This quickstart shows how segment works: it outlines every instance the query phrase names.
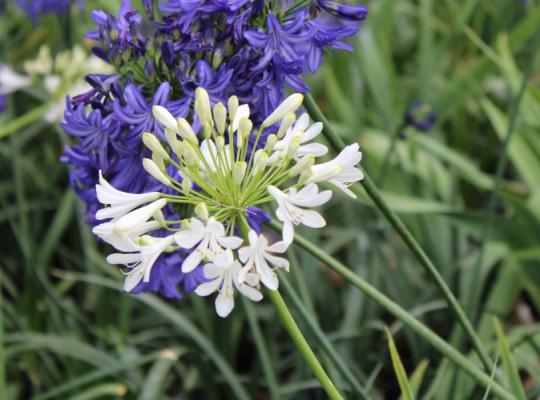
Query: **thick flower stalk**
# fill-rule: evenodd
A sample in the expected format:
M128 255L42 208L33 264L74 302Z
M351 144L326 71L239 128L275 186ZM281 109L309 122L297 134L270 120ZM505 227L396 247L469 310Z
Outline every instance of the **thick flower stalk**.
M302 94L292 94L256 128L251 120L249 106L239 105L236 96L229 98L227 107L220 102L211 107L208 94L203 88L196 88L194 110L203 131L197 136L192 123L183 118L176 118L162 106L153 106L152 113L163 129L165 140L160 140L156 133L144 132L143 141L150 154L141 161L146 173L162 185L163 190L136 194L117 190L101 175L96 190L98 201L105 206L96 212L96 220L105 221L94 227L94 233L120 251L108 257L109 263L124 265L126 277L125 290L130 291L152 279L152 270L158 258L165 253L180 253L183 259L173 267L186 274L198 269L203 275L194 292L202 297L216 293L216 312L224 318L233 310L236 291L254 301L262 300L261 284L272 290L277 290L279 283L274 269L288 270L289 263L282 255L293 241L295 226L302 225L313 228L323 228L326 224L324 217L313 209L328 202L332 196L331 190L320 190L318 184L325 182L353 196L347 187L363 177L356 166L362 157L357 144L351 145L333 160L316 164L317 159L328 152L324 145L314 142L322 129L322 123L310 124L306 113L295 119L302 102ZM282 238L271 244L260 225L269 220L261 208L274 208L276 217L284 223ZM277 133L265 134L274 125Z

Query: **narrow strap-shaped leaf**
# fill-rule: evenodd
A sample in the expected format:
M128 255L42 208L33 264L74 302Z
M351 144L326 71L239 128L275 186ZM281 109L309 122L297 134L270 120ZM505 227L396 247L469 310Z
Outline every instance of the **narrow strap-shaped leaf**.
M386 329L389 350L393 367L399 384L403 400L414 400L414 395L408 378L400 356L394 341L390 332Z
M498 320L494 318L495 331L497 336L501 352L502 363L512 391L519 400L527 400L527 398L519 374L518 370L513 357L507 340L503 330L502 326Z

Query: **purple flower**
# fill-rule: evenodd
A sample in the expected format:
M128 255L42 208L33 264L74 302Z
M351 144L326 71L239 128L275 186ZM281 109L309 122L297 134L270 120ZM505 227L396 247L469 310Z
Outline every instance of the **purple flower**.
M1 94L0 95L0 114L4 112L7 106L7 99L5 95Z
M65 14L73 3L77 3L80 10L84 5L84 0L15 0L17 6L27 14L33 21L37 21L40 15L57 14ZM3 8L3 4L0 3L0 8Z
M246 218L249 226L259 234L263 233L262 232L262 224L272 221L270 215L266 211L254 206L252 206L247 208L246 214Z
M423 103L420 101L414 101L410 106L404 118L404 125L413 127L420 131L425 132L429 131L435 123L437 119L437 114L432 108L429 104Z
M332 0L313 0L311 4L312 9L319 10L323 10L337 17L345 20L354 21L363 21L367 17L368 13L367 8L363 5L348 5L339 3Z
M99 169L107 169L109 162L109 144L119 135L119 126L114 119L110 116L103 117L99 110L94 110L87 114L86 107L82 104L74 108L70 107L68 102L68 108L64 116L65 121L61 125L64 131L69 135L79 139L78 148L81 152L89 154L97 154Z
M159 105L166 107L175 117L185 117L189 110L189 103L185 99L173 101L169 100L171 88L169 83L163 82L158 88L153 97L152 101L149 104L142 92L142 88L133 84L127 85L124 92L125 106L120 99L116 99L113 104L114 116L117 120L128 126L128 135L130 142L140 143L140 135L145 132L154 132L164 140L164 133L162 125L157 122L152 114L152 106Z

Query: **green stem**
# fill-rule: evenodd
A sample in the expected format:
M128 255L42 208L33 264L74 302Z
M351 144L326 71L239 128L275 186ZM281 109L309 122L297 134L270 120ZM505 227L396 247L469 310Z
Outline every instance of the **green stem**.
M5 371L6 373L5 367L4 344L4 335L3 316L3 312L2 281L0 277L0 399L5 399L6 393L6 386L5 384L6 380Z
M319 382L331 400L343 400L344 398L339 392L319 362L303 335L278 291L267 290L267 294L274 305L278 314L283 322L297 348Z
M16 119L11 121L2 127L0 127L0 139L23 128L28 125L32 123L42 117L50 105L46 103L34 108L25 114L20 117Z
M266 292L273 304L285 327L289 333L295 345L330 399L335 400L344 400L344 398L339 392L323 368L301 332L283 299L278 291L267 290ZM249 230L249 226L245 218L239 218L238 223L238 227L245 241L247 239Z
M472 345L479 357L485 370L490 373L492 364L479 338L458 301L438 271L433 263L408 229L397 215L389 206L382 197L377 188L368 175L364 172L365 178L360 182L368 195L387 220L400 235L405 243L416 257L427 274L433 281L444 297L449 307L455 315L470 340ZM327 119L321 111L310 93L305 96L305 105L309 113L315 120L320 121L324 124L324 134L334 151L338 152L345 147L342 140L333 129ZM350 188L353 192L359 193L358 186Z
M324 333L317 322L312 316L306 307L302 303L298 295L293 288L291 284L283 274L280 274L280 283L284 288L286 294L291 300L294 306L298 311L306 324L316 338L322 348L328 355L332 361L351 386L358 397L365 400L369 399L369 395L358 380L354 374L349 368L343 359L336 350L331 342Z
M365 294L392 314L417 334L424 339L456 365L473 378L485 387L491 386L491 390L500 398L506 400L515 400L515 397L506 389L496 382L493 382L489 375L477 368L474 364L425 325L377 289L351 271L344 265L318 248L300 235L295 233L295 242L301 247L339 274L351 284L359 289ZM274 229L281 230L281 226L273 221L271 224Z
M274 400L279 399L278 386L276 377L269 354L268 349L260 328L253 306L246 298L242 296L243 303L246 313L248 321L257 349L261 364L267 383L269 391L269 398Z

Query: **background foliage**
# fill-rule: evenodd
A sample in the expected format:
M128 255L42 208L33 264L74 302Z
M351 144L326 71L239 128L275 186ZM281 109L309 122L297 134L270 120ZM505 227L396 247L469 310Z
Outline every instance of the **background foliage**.
M364 165L394 210L400 213L462 304L494 361L493 376L519 398L540 396L540 65L538 58L540 11L536 1L411 1L381 0L367 2L371 14L355 41L356 53L329 56L321 72L309 80L316 100L345 141L359 141L364 151ZM0 280L2 292L0 330L7 399L177 399L182 398L233 399L249 392L249 398L316 399L326 398L299 356L268 302L236 310L227 320L217 320L211 302L193 296L174 303L149 295L134 297L121 293L121 274L105 263L102 250L80 218L82 208L68 188L66 168L58 160L66 140L58 128L38 120L0 139ZM295 261L288 276L281 276L284 296L316 351L339 387L351 398L384 398L475 399L491 396L415 334L311 256L298 249L289 255ZM322 232L302 231L309 240L337 258L467 355L470 349L444 301L411 254L366 196L359 203L337 198L327 208L329 227ZM2 17L0 39L5 61L18 67L46 42L55 52L78 42L90 24L89 15L75 10L68 17L46 17L38 28L20 16ZM404 114L414 100L431 106L439 116L429 133L403 126ZM0 128L44 102L43 94L31 89L11 97L10 108L0 116ZM258 334L267 345L277 382L266 382L256 344ZM87 8L116 9L116 1L88 1ZM255 315L260 330L254 330L249 314ZM396 344L388 347L385 326Z

